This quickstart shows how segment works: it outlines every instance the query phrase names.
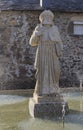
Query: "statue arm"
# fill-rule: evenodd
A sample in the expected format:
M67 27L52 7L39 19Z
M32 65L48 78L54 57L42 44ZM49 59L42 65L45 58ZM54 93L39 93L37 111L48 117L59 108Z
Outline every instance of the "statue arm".
M55 43L56 53L59 58L62 54L63 48L62 40L61 40L59 31L57 26L54 27L56 27L55 30Z
M57 26L56 28L57 34L56 32L57 36L57 45L58 43L60 47L63 52L63 45L60 35L58 28Z
M30 39L29 44L32 46L37 46L39 44L40 38L42 34L41 27L41 25L38 25L35 29Z
M29 44L34 47L35 46L37 46L39 41L39 37L35 35L34 31L30 39Z

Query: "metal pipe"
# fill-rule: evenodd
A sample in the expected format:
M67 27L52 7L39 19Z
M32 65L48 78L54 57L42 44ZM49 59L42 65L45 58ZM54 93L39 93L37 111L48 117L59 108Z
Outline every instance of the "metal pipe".
M82 79L80 79L80 91L81 93L83 88L82 87Z
M62 107L62 123L64 129L65 119L65 104L63 104Z

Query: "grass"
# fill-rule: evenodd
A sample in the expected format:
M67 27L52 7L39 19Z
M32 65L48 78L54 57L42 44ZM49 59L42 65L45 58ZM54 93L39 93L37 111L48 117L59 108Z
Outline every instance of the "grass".
M10 105L5 105L0 107L0 125L1 129L0 130L19 130L18 125L19 122L23 120L28 119L29 114L28 113L28 99L23 102Z

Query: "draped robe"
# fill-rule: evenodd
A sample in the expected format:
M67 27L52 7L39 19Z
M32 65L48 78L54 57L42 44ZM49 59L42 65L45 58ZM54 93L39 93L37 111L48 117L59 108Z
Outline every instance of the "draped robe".
M54 26L54 25L49 28L46 29L42 31L42 35L40 35L40 33L42 29L38 29L40 28L39 26L41 25L38 25L32 35L30 39L30 45L33 46L38 46L37 49L36 53L35 62L34 66L36 70L36 82L35 91L34 93L40 96L42 95L53 94L59 93L59 84L60 70L59 61L58 57L60 56L63 49L62 42L60 38L60 36L57 26Z

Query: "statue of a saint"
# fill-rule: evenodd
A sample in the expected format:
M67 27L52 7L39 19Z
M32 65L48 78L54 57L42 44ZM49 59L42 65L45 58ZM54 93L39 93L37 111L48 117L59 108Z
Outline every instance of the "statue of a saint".
M41 23L36 27L30 39L30 45L33 46L38 46L36 54L35 62L36 76L36 81L35 92L33 92L39 96L46 95L50 95L59 93L59 82L60 70L59 61L58 59L61 55L61 53L63 49L62 40L61 42L60 35L58 29L58 27L54 25L53 21L54 17L53 13L49 10L44 10L40 15L39 19Z

